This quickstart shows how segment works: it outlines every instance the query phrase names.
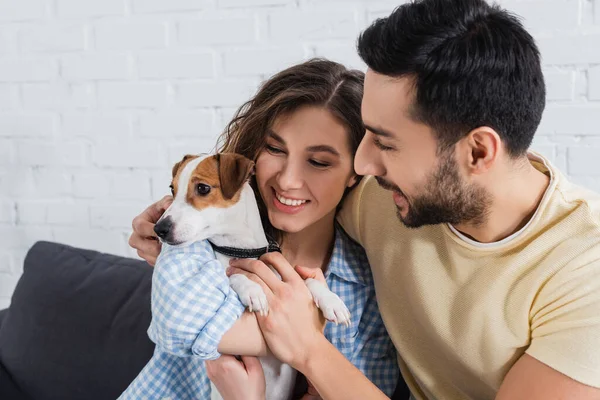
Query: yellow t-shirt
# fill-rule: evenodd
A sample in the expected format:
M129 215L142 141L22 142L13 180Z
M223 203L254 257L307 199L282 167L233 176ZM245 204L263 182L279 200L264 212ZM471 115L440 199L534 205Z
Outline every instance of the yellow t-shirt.
M428 226L409 230L398 220L391 193L382 189L372 177L365 178L348 199L339 215L341 224L351 236L365 247L372 268L381 315L398 352L398 359L403 375L416 399L493 399L509 369L525 353L579 382L600 388L600 196L573 185L544 159L532 154L530 159L533 166L552 177L549 186L535 214L523 229L500 242L488 244L474 242L447 225Z

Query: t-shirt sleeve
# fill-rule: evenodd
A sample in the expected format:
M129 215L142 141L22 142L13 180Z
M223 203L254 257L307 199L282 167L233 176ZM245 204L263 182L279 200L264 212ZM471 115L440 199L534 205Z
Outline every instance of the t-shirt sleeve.
M531 327L531 343L526 353L563 374L585 385L600 388L600 259L590 260L577 260L568 264L553 276L539 292L533 304L530 315Z
M359 219L360 204L361 202L363 192L368 180L373 179L370 177L364 177L361 181L358 186L351 190L343 201L341 210L338 212L337 219L344 230L352 239L361 244L360 234Z

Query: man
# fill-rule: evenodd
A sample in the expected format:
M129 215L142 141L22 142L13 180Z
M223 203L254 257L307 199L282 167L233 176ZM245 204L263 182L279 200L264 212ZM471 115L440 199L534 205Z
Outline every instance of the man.
M350 235L365 247L371 264L382 317L397 350L402 373L415 399L600 399L600 197L573 185L544 158L527 152L545 106L545 90L538 49L530 36L513 16L480 0L421 0L400 6L387 18L375 22L359 38L358 51L368 67L362 113L367 132L354 161L356 173L369 176L353 191L338 218ZM278 255L269 254L260 261L238 261L233 264L263 285L269 299L270 315L257 318L269 348L277 357L302 372L324 399L377 399L386 397L323 338L321 325L299 273ZM265 263L276 267L284 281L274 280Z

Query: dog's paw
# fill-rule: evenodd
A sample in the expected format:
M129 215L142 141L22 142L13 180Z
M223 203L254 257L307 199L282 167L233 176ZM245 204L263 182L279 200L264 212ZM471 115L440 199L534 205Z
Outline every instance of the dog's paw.
M351 322L350 312L342 300L336 294L331 291L322 283L313 279L307 279L306 283L313 297L315 303L321 311L326 319L337 324L344 324L345 326L349 326Z
M230 277L230 285L237 294L241 302L248 308L250 312L258 312L262 315L266 315L268 312L268 305L267 298L261 286L258 284L250 280L246 276L239 274L235 274Z

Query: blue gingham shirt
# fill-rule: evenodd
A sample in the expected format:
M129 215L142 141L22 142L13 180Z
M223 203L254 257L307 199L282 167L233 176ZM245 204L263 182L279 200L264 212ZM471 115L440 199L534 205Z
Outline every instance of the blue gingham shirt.
M150 339L157 344L153 357L119 399L125 400L134 399L210 399L210 382L205 371L204 360L219 358L217 347L224 333L229 330L245 309L229 285L225 272L208 242L202 241L183 248L164 245L155 267L152 285L152 319L148 332ZM396 386L399 374L394 347L386 331L377 306L373 280L364 250L336 224L336 237L331 259L325 274L326 281L330 289L342 299L351 313L351 323L349 327L327 322L324 335L339 351L387 395L391 396Z

